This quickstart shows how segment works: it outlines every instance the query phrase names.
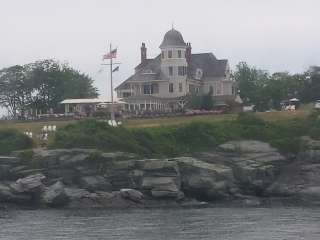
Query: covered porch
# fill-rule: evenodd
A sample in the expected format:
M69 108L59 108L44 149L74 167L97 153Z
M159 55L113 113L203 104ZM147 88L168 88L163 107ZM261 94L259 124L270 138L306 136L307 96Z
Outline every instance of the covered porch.
M125 103L124 107L124 111L132 113L134 113L137 115L144 112L170 112L175 111L178 107L178 102L176 98L161 98L148 95L146 96L134 96L126 98L121 99Z

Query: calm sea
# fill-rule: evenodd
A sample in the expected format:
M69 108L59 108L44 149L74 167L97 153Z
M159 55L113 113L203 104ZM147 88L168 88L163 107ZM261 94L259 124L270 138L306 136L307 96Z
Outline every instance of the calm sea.
M0 212L0 239L11 240L33 240L69 239L80 240L97 240L101 239L124 240L170 240L195 239L226 240L230 239L241 240L266 240L270 239L293 240L320 240L320 209L304 208L203 208L201 209L158 209L136 210L124 210L120 211L110 210L13 210Z

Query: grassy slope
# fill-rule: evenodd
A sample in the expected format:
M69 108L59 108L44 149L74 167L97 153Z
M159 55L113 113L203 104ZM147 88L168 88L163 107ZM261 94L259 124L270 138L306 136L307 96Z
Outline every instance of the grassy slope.
M281 151L289 153L296 153L299 147L300 137L310 133L311 128L317 125L317 136L320 131L314 117L308 117L307 112L293 112L289 113L271 112L269 113L231 115L192 117L187 118L185 117L165 119L160 119L130 120L125 125L130 127L112 128L104 123L93 121L84 121L77 124L73 124L66 127L57 132L56 136L50 147L55 148L67 147L65 148L82 147L97 148L104 151L124 151L133 152L144 155L157 155L170 156L185 153L191 153L211 149L219 144L232 140L249 139L253 139L265 141L270 143Z
M124 121L124 126L132 128L139 128L163 126L174 125L178 125L190 123L195 121L210 122L232 120L236 119L237 115L233 114L225 114L223 115L214 115L192 116L184 116L164 118L142 119L129 119ZM39 122L10 123L0 123L0 129L7 128L14 128L22 132L27 131L31 131L35 134L40 133L44 125L55 125L59 128L63 127L69 124L76 122L75 120L71 121L61 121ZM297 118L305 118L309 115L309 111L296 111L294 112L274 112L256 113L256 115L266 121L270 121L272 122L282 120L292 119Z
M124 121L124 126L131 128L150 128L162 126L179 126L188 124L194 122L199 122L199 121L207 123L218 122L222 122L231 120L235 120L238 116L235 114L225 114L221 115L213 115L191 116L184 116L164 118L142 119L129 119ZM43 126L48 125L56 125L58 129L62 128L69 124L75 123L77 121L75 120L70 121L61 121L39 122L7 123L0 122L0 129L6 129L11 128L16 129L21 132L32 131L34 136L40 133ZM309 115L310 111L296 111L294 112L274 112L256 113L255 115L268 122L275 122L283 120L297 119L304 119ZM35 146L39 146L40 142L35 136L34 138Z

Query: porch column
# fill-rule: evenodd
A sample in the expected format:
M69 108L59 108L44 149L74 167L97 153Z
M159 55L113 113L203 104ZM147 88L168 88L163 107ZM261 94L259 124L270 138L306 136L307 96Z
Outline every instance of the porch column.
M65 113L66 115L69 111L69 104L65 104Z

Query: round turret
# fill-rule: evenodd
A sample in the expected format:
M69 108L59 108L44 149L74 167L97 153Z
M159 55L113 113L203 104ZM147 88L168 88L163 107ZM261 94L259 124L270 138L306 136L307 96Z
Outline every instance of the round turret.
M160 46L160 48L165 48L170 46L171 47L185 47L186 45L186 44L183 39L182 34L178 31L174 29L171 29L166 33L162 42Z

